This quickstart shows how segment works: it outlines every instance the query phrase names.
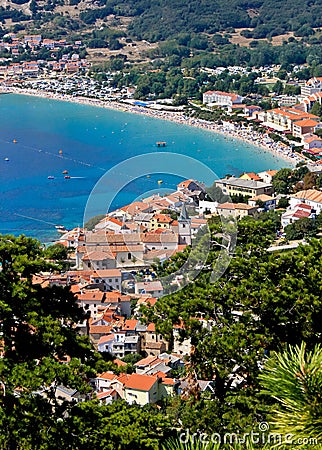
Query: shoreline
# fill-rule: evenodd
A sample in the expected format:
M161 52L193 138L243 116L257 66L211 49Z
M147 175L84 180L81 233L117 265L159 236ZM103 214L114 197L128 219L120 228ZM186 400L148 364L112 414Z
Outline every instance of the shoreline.
M7 89L1 89L1 93L10 93L23 95L27 95L54 100L63 101L108 109L142 115L158 119L170 121L180 124L194 127L219 134L229 139L236 139L259 148L291 163L294 165L301 161L307 160L297 154L292 153L291 148L283 144L272 141L268 135L259 133L252 130L246 129L236 128L232 123L220 125L200 119L193 118L185 116L183 112L174 112L162 110L156 110L116 101L105 101L83 97L76 97L66 94L57 94L33 89L11 87Z

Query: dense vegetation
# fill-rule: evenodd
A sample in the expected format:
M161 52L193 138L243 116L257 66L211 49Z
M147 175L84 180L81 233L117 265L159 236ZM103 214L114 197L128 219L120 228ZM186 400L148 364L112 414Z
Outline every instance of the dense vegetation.
M45 3L40 1L32 0L26 10L19 11L21 0L15 0L14 7L0 7L0 22L11 18L16 25L5 27L9 31L41 32L44 37L61 39L62 35L72 40L81 39L88 48L107 48L121 51L124 44L119 37L125 37L127 43L145 40L158 43L157 48L151 50L147 47L141 54L141 61L153 61L153 66L164 63L173 67L197 68L202 67L214 68L220 66L236 65L259 66L271 64L281 64L286 68L293 64L308 63L317 72L313 75L321 75L322 52L321 47L322 37L319 10L322 0L314 0L303 5L300 1L256 0L249 2L237 0L228 3L224 0L213 2L206 0L194 0L190 2L163 0L154 4L143 0L101 0L88 9L77 1L49 0ZM232 33L246 27L240 34L249 39L249 47L244 47L231 43ZM285 45L271 46L272 37L291 31L295 36L289 35L285 37ZM64 14L57 8L63 5L67 8Z
M197 33L202 32L212 34L230 29L253 27L252 37L257 38L269 37L281 34L287 31L295 31L303 35L309 33L310 28L322 26L322 20L319 13L322 4L321 0L314 0L304 5L300 0L287 0L282 2L278 0L254 0L245 2L244 0L234 0L228 3L224 0L192 0L188 2L181 0L172 1L162 0L156 3L143 0L101 0L102 8L89 11L82 18L91 23L95 18L102 18L112 13L122 16L128 16L133 18L130 25L129 30L135 37L155 42L166 39L182 32Z
M154 307L143 312L158 325L160 331L172 341L172 324L182 324L181 337L191 339L192 349L185 371L188 389L182 397L178 396L160 403L159 408L130 406L121 402L101 407L92 398L91 390L87 383L90 377L99 371L110 369L110 365L92 350L87 339L78 335L74 323L84 318L68 288L46 287L32 283L32 276L42 270L59 269L55 259L66 256L59 247L44 251L36 240L24 237L2 236L0 240L0 308L3 355L0 361L0 423L2 431L0 445L4 448L80 448L131 450L135 448L155 450L160 449L177 430L204 431L208 433L247 432L258 427L258 423L269 419L279 407L269 391L269 378L261 378L267 357L283 350L289 345L300 345L304 341L309 351L319 342L322 331L322 305L320 299L320 274L318 268L322 262L322 242L317 240L290 252L268 253L266 249L274 239L280 218L278 213L270 212L238 221L237 247L231 250L231 263L219 281L211 282L210 276L221 246L219 238L222 228L221 222L214 218L210 224L212 245L206 264L198 279L183 290L160 299ZM77 405L55 399L55 390L60 384L77 389L85 401ZM161 276L166 276L180 267L187 257L186 252L177 255L158 269ZM201 393L196 384L196 379L214 380L214 394ZM202 327L201 317L213 325ZM307 402L311 412L314 406L308 397ZM67 354L71 359L68 364L63 363ZM271 372L277 358L268 367ZM260 394L265 387L266 395Z

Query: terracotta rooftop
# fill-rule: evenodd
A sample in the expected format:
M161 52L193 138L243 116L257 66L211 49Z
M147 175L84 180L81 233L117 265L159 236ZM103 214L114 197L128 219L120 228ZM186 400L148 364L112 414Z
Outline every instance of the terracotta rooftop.
M294 123L294 126L298 126L302 128L307 127L313 127L317 125L319 121L318 119L316 120L308 119L304 119L306 120L301 120Z
M257 181L262 181L261 177L259 176L254 172L250 172L246 173L245 171L245 173L241 175L243 176L247 176L251 179Z
M109 259L114 259L113 255L112 255L111 251L108 251L108 247L106 251L96 251L90 252L84 255L83 260L84 261L103 261Z
M117 358L113 360L113 363L117 365L119 367L123 367L128 365L123 361Z
M102 373L97 375L97 378L109 380L113 380L117 377L116 376L113 372L104 372Z
M150 323L147 328L146 331L153 332L155 332L155 325L154 323Z
M232 203L226 202L228 203L219 204L217 207L217 209L229 209L242 210L246 210L253 209L253 207L247 204L243 203Z
M98 334L107 335L112 332L112 327L107 325L92 325L94 326L90 326L90 334Z
M83 301L92 301L101 302L103 301L105 297L105 293L97 290L92 290L85 293L78 295L77 296L78 300Z
M152 220L156 220L159 223L168 223L172 222L173 218L172 220L168 215L164 214L157 214L153 216Z
M300 199L307 200L318 203L322 203L322 192L315 189L311 189L307 190L304 190L300 191L295 194L291 195L291 197Z
M177 185L177 188L188 188L191 182L193 182L193 180L191 179L183 181Z
M114 334L110 334L110 335L103 336L99 339L98 344L98 345L106 343L114 340Z
M156 364L163 361L156 356L149 356L143 359L142 359L133 365L138 366L148 366L152 364Z
M112 389L105 391L96 393L96 397L99 399L102 399L110 396L111 395L115 394L117 392L113 389Z
M136 328L138 324L138 320L132 319L127 319L125 322L124 327L123 325L123 330L134 331L135 331Z
M93 272L92 277L99 277L103 278L114 277L121 277L121 270L119 269L99 269L94 271Z
M142 391L150 391L150 390L157 381L158 377L141 374L132 374L127 376L127 377L123 383L125 388Z
M310 143L315 141L319 141L322 142L322 139L317 136L311 136L307 137L304 137L304 142L306 143Z

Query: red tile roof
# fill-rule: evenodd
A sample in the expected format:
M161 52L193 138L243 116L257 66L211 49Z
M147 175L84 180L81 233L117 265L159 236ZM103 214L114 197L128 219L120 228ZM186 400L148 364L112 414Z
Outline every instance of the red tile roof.
M307 119L299 121L298 121L294 123L294 126L298 126L302 128L307 127L314 127L318 124L319 120L318 119L316 120Z
M114 361L113 359L113 363L117 365L119 367L127 366L127 364L123 361L117 358Z
M153 332L155 332L155 325L154 323L150 323L147 328L146 331Z
M99 399L103 399L103 398L111 396L115 394L117 392L113 389L110 389L110 390L97 393L96 392L96 397Z
M136 327L138 324L138 320L132 319L127 319L125 322L124 327L123 325L123 330L134 331L135 331Z
M93 277L100 277L104 278L111 277L121 277L121 270L119 269L99 269L94 271L93 272Z
M77 296L78 300L83 301L92 301L101 302L103 301L105 297L105 293L100 291L91 291L78 295Z
M306 143L310 143L316 141L320 141L321 143L322 139L317 136L310 136L306 138L304 136L304 142Z
M92 325L94 326L90 326L90 334L98 334L107 335L112 332L112 327L107 325Z
M103 336L101 337L98 342L98 345L100 345L114 340L114 334L109 334L111 335Z
M159 223L168 223L172 222L173 219L172 219L168 216L165 214L155 214L152 219L157 221Z
M152 376L140 374L130 374L132 375L128 375L124 383L124 387L130 389L142 391L150 391L153 386L157 381L159 379L155 376Z
M111 380L111 381L117 378L117 376L112 372L111 372L107 371L109 372L104 372L100 374L97 375L97 378L109 380Z
M251 179L257 181L262 181L261 177L259 176L254 172L250 172L246 173L246 172L241 176L246 175Z
M179 187L182 188L188 188L188 187L193 180L191 179L183 181L177 185L178 189ZM211 92L210 90L209 93Z
M143 359L142 359L133 365L138 366L148 366L152 364L153 363L154 365L160 362L163 362L156 356L149 356Z

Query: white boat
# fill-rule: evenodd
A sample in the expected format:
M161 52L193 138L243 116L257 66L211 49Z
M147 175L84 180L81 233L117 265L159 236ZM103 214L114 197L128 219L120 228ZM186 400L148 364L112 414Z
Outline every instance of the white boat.
M63 234L69 231L62 225L55 225L55 227L59 233L63 233Z

